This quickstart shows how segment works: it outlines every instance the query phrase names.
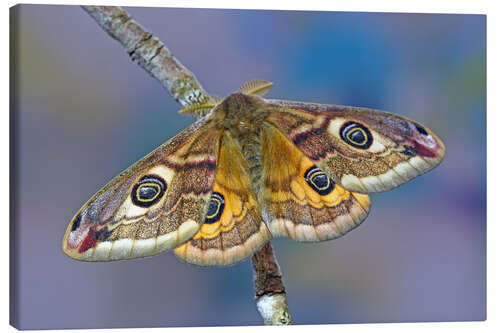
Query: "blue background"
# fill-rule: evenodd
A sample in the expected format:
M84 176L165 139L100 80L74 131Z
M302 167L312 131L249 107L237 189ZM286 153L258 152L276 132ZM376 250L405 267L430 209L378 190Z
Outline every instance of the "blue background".
M282 238L272 241L283 273L293 320L298 324L379 322L485 320L486 310L486 16L464 15L225 10L148 8L127 8L136 20L162 40L180 61L195 73L206 90L224 97L250 79L263 79L275 82L270 98L370 107L397 113L427 125L442 138L448 151L442 164L433 171L393 191L372 196L372 212L358 229L335 241L306 245ZM71 217L93 194L118 173L190 124L194 119L176 114L179 107L161 86L128 58L121 46L104 33L81 8L70 6L24 5L15 9L19 11L15 39L19 46L14 55L18 67L13 70L18 82L14 92L19 126L14 135L18 141L19 181L14 255L16 279L12 290L21 329L231 325L260 325L262 321L254 304L251 264L248 260L229 268L201 268L178 261L171 252L145 259L105 263L83 263L69 259L61 250L62 237Z

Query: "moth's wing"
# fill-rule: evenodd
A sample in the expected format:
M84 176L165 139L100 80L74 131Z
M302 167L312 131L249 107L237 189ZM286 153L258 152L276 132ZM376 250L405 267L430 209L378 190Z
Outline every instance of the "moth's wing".
M368 195L351 192L344 189L336 183L297 148L294 144L272 125L266 124L262 132L262 207L264 214L267 218L269 227L274 237L288 237L300 241L321 241L339 237L356 227L367 217L370 207L370 200Z
M248 175L248 166L239 147L226 132L222 137L216 172L216 178L212 193L211 204L204 223L198 233L186 243L176 248L174 252L179 258L189 263L205 266L227 266L238 262L247 258L270 240L271 235L261 215L259 206Z
M63 250L69 256L75 259L89 261L105 261L127 259L154 255L166 250L172 249L192 237L200 228L204 219L215 177L216 159L218 153L221 131L216 129L210 116L198 121L121 173L90 199L77 213L68 227L63 240Z
M271 123L287 136L305 155L326 172L339 184L347 190L364 193L380 192L390 190L436 167L443 160L445 148L441 140L429 129L415 122L393 114L369 109L343 106L334 106L274 100L266 100L266 107L269 111L267 121Z

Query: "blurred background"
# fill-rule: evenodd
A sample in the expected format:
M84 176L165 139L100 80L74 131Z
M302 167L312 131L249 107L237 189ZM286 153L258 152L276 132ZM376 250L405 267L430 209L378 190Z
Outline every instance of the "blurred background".
M262 79L275 82L270 98L368 107L390 111L423 123L439 135L448 149L443 163L437 169L391 192L373 195L371 214L359 228L337 240L309 245L285 239L272 240L286 285L291 314L296 324L485 320L486 309L486 16L460 15L141 8L126 8L139 23L160 38L181 62L191 70L208 91L224 97L249 79ZM176 114L179 107L165 90L130 59L120 45L105 34L81 8L74 6L23 5L14 9L18 14L13 24L15 43L15 92L12 104L18 124L11 136L17 140L17 192L11 199L15 208L12 293L20 329L235 325L262 325L253 297L252 268L249 260L228 268L201 268L179 261L171 252L145 259L104 263L83 263L70 259L61 250L62 237L73 214L98 190L121 171L190 124L194 119Z

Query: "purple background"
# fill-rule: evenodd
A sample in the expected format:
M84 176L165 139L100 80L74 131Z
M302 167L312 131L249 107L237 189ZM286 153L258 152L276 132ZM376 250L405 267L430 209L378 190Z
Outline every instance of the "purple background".
M372 196L372 212L362 226L338 240L308 245L281 238L273 241L284 276L292 318L296 324L377 322L485 320L486 314L486 16L477 15L451 15L139 8L127 8L134 18L166 43L170 50L194 73L209 92L224 96L249 79L266 79L276 83L269 96L273 98L370 107L398 113L427 125L442 138L448 151L439 168L395 190ZM225 325L261 325L253 298L252 269L248 260L229 268L201 268L178 261L171 252L145 259L105 263L83 263L69 259L61 250L62 237L71 217L99 188L128 166L191 123L194 119L176 114L179 107L162 87L129 59L119 44L108 37L80 7L27 5L13 8L19 14L14 36L18 46L15 56L13 114L19 122L12 135L17 142L14 170L13 221L12 303L13 323L24 329Z

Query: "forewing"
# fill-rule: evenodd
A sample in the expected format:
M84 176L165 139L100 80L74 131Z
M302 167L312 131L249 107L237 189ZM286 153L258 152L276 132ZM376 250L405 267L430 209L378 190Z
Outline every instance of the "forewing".
M204 219L215 178L216 159L219 147L221 131L217 130L212 119L208 117L199 120L116 177L88 201L77 213L68 227L63 240L63 250L69 256L75 259L89 261L104 261L126 259L149 256L171 249L191 238L199 229Z
M313 104L273 100L267 100L268 120L283 133L314 163L324 170L339 184L347 190L364 193L380 192L390 190L436 167L444 158L445 148L441 140L429 129L413 121L385 112L362 108Z

